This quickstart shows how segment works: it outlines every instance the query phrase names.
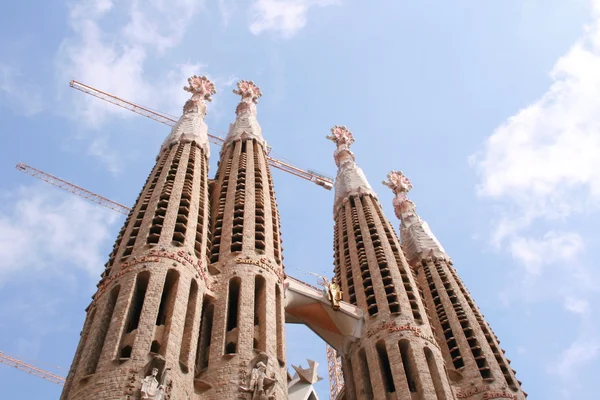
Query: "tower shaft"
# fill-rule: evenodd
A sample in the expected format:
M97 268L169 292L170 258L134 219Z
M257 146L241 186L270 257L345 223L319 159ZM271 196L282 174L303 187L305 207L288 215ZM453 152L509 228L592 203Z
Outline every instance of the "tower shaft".
M161 148L156 164L120 232L88 311L81 338L61 399L70 400L95 398L99 399L136 398L140 392L155 396L160 392L166 398L192 398L193 390L202 299L212 282L206 270L205 257L208 233L208 145L204 120L205 107L203 101L210 96L210 82L204 78L190 78L190 90L194 95L184 108L184 114Z
M430 318L435 329L436 337L444 356L447 370L458 398L468 397L475 400L493 398L525 399L526 395L522 390L497 339L480 312L452 266L452 262L427 224L417 215L415 205L405 197L412 186L406 177L399 171L393 171L388 175L389 181L383 183L392 188L396 195L394 206L396 214L401 220L401 234L403 247L415 275Z
M363 174L354 161L354 156L348 147L353 141L351 133L343 127L334 127L330 138L338 145L334 156L339 169L335 184L336 196L334 208L335 226L334 238L335 271L336 281L341 283L344 298L365 311L365 325L361 338L347 347L342 359L347 399L453 399L453 395L444 370L442 354L433 336L412 275L395 236L374 193Z
M243 97L238 107L236 121L232 124L222 150L211 196L211 225L210 270L217 274L215 292L219 294L214 301L214 318L208 362L198 378L203 399L217 399L262 398L258 392L263 389L265 398L287 398L287 386L285 362L283 272L279 218L272 179L267 162L266 146L257 121L255 103L259 89L251 82L241 81L236 92ZM260 389L256 376L264 376L264 384Z

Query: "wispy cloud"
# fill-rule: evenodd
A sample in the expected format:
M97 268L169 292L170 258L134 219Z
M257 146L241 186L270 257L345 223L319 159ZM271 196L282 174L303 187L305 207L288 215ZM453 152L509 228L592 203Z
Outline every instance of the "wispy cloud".
M16 66L3 63L0 63L0 103L5 102L16 112L28 116L36 115L45 109L42 96L40 92L41 88L33 82L30 78L23 75Z
M539 272L539 266L555 256L562 260L582 251L584 245L577 231L567 233L547 232L539 239L522 235L537 220L562 221L575 213L595 211L600 204L600 136L600 99L597 95L600 91L600 0L591 0L591 5L595 18L592 24L586 27L583 35L564 56L557 61L551 72L552 85L542 97L510 118L487 139L481 152L470 158L482 181L477 191L481 197L504 202L504 211L497 220L492 237L493 244L500 248L506 241L513 256L531 267L528 272L534 273Z
M598 210L600 202L600 101L600 0L590 0L593 17L591 24L585 27L582 36L555 64L550 74L553 83L540 98L511 117L493 132L479 153L470 158L480 177L478 193L481 197L501 203L503 211L497 215L490 241L498 249L506 249L521 266L510 292L522 299L537 300L550 298L555 301L563 301L565 309L579 318L580 326L579 333L560 355L548 372L564 377L575 377L580 369L600 356L600 328L591 316L589 306L597 297L597 273L589 262L587 242L598 238L585 238L580 226L572 217L584 213L591 218Z
M144 70L152 60L171 48L179 44L191 22L203 3L196 0L153 0L142 2L135 0L119 3L119 8L110 0L95 1L83 0L71 6L68 20L72 33L63 40L57 55L57 71L60 78L64 81L75 79L135 102L155 107L164 106L163 97L159 95L171 82L166 82L162 79L149 79ZM108 117L116 114L129 116L129 112L104 104L92 98L86 98L75 104L77 108L77 117L92 126L96 126ZM114 22L124 20L122 26Z
M60 275L67 277L72 275L73 268L86 272L95 279L101 273L106 255L101 250L111 238L111 226L119 219L116 213L102 208L71 195L64 195L51 188L47 189L39 185L21 188L14 192L4 194L5 200L10 200L11 208L0 211L0 283L14 274L33 276L43 271L48 277Z
M237 6L234 1L230 0L219 0L218 3L219 10L221 14L222 22L224 26L227 26L234 13L237 11Z
M61 83L74 79L138 104L158 110L179 114L186 97L182 87L189 75L202 73L203 64L191 62L182 65L166 63L162 57L168 51L178 46L204 2L197 0L127 0L119 3L108 0L80 0L69 7L68 24L71 32L63 39L56 56L56 74ZM134 113L101 101L91 96L79 96L69 106L69 116L75 119L83 132L96 128L89 143L88 154L95 156L107 166L108 170L114 173L122 169L123 158L118 149L109 145L110 132L99 132L98 128L114 117L122 118L135 117Z
M283 38L288 38L292 36L307 24L307 14L310 8L340 4L342 0L255 0L251 7L251 19L250 30L253 34L257 35L263 32L270 31L280 34Z

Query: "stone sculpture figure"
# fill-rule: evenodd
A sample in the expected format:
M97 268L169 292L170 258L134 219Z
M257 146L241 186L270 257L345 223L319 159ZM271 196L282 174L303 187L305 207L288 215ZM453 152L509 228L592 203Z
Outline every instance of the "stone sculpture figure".
M156 378L158 372L158 368L152 368L152 374L142 379L142 386L140 390L141 395L141 399L156 400L163 400L164 398L165 390L164 385L160 384Z
M260 360L255 366L252 371L250 375L250 384L246 387L240 387L243 391L252 393L252 400L268 400L273 399L273 396L269 396L268 393L273 386L276 380L272 379L267 376L267 367L265 363Z
M333 278L331 283L328 284L328 298L331 303L334 310L339 310L340 306L340 302L342 299L342 292L340 287L337 283L335 278Z

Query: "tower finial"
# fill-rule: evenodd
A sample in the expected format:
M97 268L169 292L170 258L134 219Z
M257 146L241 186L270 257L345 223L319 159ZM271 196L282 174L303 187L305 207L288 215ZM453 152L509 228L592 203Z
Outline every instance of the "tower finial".
M183 107L183 114L161 146L161 152L175 142L188 140L197 142L195 143L203 148L207 157L210 157L210 149L208 139L208 128L204 120L206 113L206 105L205 101L212 101L211 96L216 93L215 86L206 76L200 76L194 75L188 78L188 82L189 86L183 86L184 90L191 93L192 97L186 101Z
M256 104L262 95L260 89L253 81L243 80L237 81L237 88L232 92L242 97L236 108L236 121L231 125L227 136L224 142L229 143L241 139L255 139L266 148L267 146L262 134L262 130L257 119L257 109Z
M343 145L350 146L355 141L352 132L348 130L345 126L340 126L336 125L331 128L331 135L326 136L326 138L332 141L339 147Z
M258 99L263 95L260 89L253 81L242 80L237 83L237 89L234 89L232 92L241 96L242 96L242 101L249 99L254 103L258 103Z
M387 176L388 181L382 181L383 185L391 188L394 194L406 198L406 195L413 187L410 181L402 172L402 171L390 171Z
M188 92L192 93L193 97L199 97L204 100L208 101L212 101L211 96L216 93L215 85L205 76L199 77L196 75L191 76L193 77L188 78L188 82L189 86L184 86L184 90Z
M388 181L382 181L382 183L392 189L395 196L393 200L393 205L396 216L401 222L401 235L405 252L409 259L413 260L424 254L433 254L437 256L445 256L445 251L429 227L429 225L418 216L416 212L416 205L405 196L413 187L409 179L400 171L392 171L387 175Z
M362 170L356 165L354 153L350 150L350 146L355 142L352 132L347 127L336 125L331 128L331 134L325 137L334 142L337 147L334 153L334 158L338 171L334 186L335 190L334 219L339 208L350 196L355 195L368 194L376 198L378 198L370 186Z
M354 137L352 133L347 127L343 126L336 125L331 128L331 135L325 137L335 143L337 147L334 153L334 158L337 166L340 167L342 161L348 159L354 161L355 158L353 153L350 149L350 147L355 141Z
M416 207L412 201L408 200L406 195L413 187L409 179L404 175L402 171L394 170L387 174L388 181L382 181L382 184L390 188L395 195L393 202L395 212L397 217L402 220L402 215L410 209L414 211Z

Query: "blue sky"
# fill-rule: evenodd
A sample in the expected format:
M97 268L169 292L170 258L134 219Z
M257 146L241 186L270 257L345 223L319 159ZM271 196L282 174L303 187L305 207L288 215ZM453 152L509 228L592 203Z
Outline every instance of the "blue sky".
M187 95L182 89L189 74L209 75L218 91L208 109L208 126L224 132L233 119L237 97L230 92L237 79L253 79L264 92L257 109L263 132L274 153L301 166L335 176L334 146L324 138L334 124L347 125L357 138L353 150L394 225L398 225L391 207L392 192L379 183L391 169L400 169L413 181L412 199L454 261L455 266L499 338L531 399L597 399L593 379L600 373L599 274L593 251L599 246L600 155L600 0L407 1L293 0L204 1L184 0L76 0L68 2L24 0L7 4L0 15L0 249L0 350L48 369L58 366L67 373L90 298L124 217L17 172L13 165L24 162L130 206L150 170L168 127L84 95L67 87L72 78L151 108L178 115ZM277 170L273 171L281 214L287 273L311 281L302 271L332 273L332 193ZM58 398L61 387L0 365L0 384L7 399ZM309 357L321 362L320 375L327 376L324 344L304 327L288 326L288 362L298 365ZM322 399L329 397L326 378L317 385ZM217 168L214 148L211 173Z

